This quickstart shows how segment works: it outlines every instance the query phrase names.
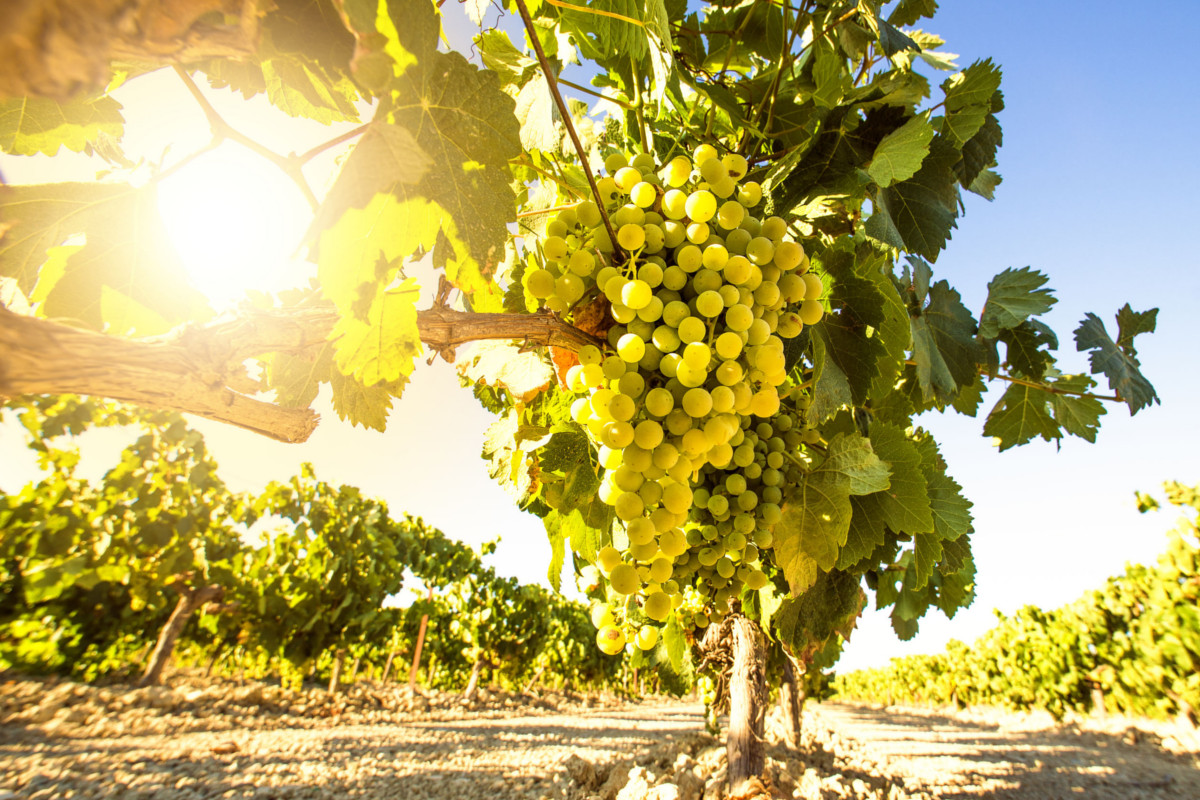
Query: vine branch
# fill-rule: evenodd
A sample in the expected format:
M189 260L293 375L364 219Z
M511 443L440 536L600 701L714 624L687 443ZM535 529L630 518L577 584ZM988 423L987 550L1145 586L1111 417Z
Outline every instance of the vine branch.
M577 154L602 218L603 223L609 236L615 261L625 261L625 254L618 241L599 191L585 151L572 122L570 113L558 88L557 79L545 55L529 12L524 0L515 0L517 8L529 36L540 66L547 80L548 86L554 99Z
M304 442L318 425L318 415L309 408L287 408L253 397L265 387L247 374L245 362L272 352L313 358L325 344L339 316L331 306L270 311L255 310L203 326L186 325L162 337L127 339L65 325L55 321L18 314L0 306L0 398L28 394L86 394L185 412L243 428L282 442ZM438 306L418 312L418 329L423 343L431 350L447 355L458 345L471 341L505 339L577 351L586 344L601 345L598 339L548 314L493 314L461 312Z

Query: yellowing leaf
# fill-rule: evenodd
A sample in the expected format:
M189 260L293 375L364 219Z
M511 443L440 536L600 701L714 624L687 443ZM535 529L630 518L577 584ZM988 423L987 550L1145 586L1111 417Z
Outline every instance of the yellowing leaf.
M410 375L422 350L415 303L418 291L414 280L404 280L400 288L380 293L370 305L365 320L345 315L338 321L330 335L335 344L335 363L339 369L369 387L382 382L392 383Z

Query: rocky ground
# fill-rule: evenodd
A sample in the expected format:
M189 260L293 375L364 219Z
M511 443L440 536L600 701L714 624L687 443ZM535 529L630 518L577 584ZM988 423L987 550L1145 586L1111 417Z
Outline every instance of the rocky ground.
M361 684L333 698L320 689L296 694L254 682L213 682L177 675L169 687L141 690L25 680L0 681L0 800L101 797L174 800L229 798L399 798L415 800L714 800L724 796L725 757L718 741L703 733L701 705L660 699L630 705L612 697L587 697L570 693L514 694L483 690L474 704L464 705L455 694L409 694L404 686ZM1200 798L1200 738L1194 730L1127 720L1079 721L1057 726L1047 717L987 711L949 712L827 704L806 709L802 747L793 752L775 743L770 749L765 779L750 797L894 800L943 798L1180 800ZM769 733L778 733L778 720L772 716Z

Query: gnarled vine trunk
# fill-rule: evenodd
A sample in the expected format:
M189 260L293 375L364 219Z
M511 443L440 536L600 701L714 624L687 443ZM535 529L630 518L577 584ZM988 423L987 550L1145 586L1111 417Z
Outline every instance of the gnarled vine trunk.
M805 691L799 675L791 659L785 655L783 671L783 677L780 687L780 704L783 715L785 744L791 749L799 749L802 729L802 713L805 696Z
M766 650L763 632L752 620L738 614L732 620L733 650L733 663L729 679L730 708L727 738L728 782L731 793L736 793L751 778L761 778L765 767L765 716L767 700L766 681Z
M223 594L223 587L210 585L194 589L179 581L171 585L180 595L175 607L159 635L146 668L138 682L139 686L157 685L161 680L163 670L169 661L178 638L195 610L210 602L219 601Z

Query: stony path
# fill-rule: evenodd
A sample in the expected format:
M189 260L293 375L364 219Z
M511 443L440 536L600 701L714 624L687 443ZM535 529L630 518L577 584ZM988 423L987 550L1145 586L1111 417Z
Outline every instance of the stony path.
M27 731L18 736L0 732L0 799L120 798L124 800L209 800L220 798L394 798L398 800L490 800L538 798L552 793L551 779L560 772L561 761L572 752L594 763L638 754L663 741L702 730L702 705L668 704L580 714L397 724L184 733L174 736L128 736L104 739L48 737Z

